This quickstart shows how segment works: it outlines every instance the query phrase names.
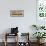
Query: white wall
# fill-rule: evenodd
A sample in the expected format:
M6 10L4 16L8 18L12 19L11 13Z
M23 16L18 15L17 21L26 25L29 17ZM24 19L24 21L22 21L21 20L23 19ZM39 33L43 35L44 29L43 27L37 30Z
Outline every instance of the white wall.
M0 34L1 34L7 30L8 29L12 27L17 27L15 26L19 27L19 32L30 32L31 36L32 35L32 31L30 27L32 24L36 24L36 0L0 0ZM16 10L14 9L19 10L21 9L24 10L24 17L11 17L10 14L10 10Z

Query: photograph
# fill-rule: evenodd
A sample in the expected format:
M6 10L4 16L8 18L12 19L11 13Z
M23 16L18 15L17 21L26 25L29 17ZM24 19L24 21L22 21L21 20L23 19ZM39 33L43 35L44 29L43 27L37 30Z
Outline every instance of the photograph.
M10 16L15 17L23 17L24 15L24 10L10 10Z

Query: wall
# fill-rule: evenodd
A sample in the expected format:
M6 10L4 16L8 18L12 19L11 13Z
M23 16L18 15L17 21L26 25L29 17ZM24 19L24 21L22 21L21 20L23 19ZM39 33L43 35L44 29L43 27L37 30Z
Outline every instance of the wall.
M12 27L17 27L15 26L19 27L19 32L30 32L30 35L32 35L32 32L34 31L32 31L30 26L33 24L36 24L36 0L1 0L0 3L0 34L2 34L6 32L11 32L8 30L6 30ZM19 10L21 9L24 10L24 17L11 17L10 14L10 10L16 10L14 9Z

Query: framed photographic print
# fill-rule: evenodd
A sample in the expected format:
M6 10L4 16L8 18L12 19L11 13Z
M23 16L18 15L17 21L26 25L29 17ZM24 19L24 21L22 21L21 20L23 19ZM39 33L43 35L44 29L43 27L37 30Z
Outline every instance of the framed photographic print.
M10 10L10 16L15 17L23 17L24 15L24 10Z
M46 0L37 0L37 15L40 17L44 17L42 18L46 17Z

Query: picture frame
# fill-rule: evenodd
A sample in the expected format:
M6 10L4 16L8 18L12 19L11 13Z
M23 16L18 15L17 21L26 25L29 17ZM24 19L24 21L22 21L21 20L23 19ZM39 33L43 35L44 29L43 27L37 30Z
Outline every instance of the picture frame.
M23 17L24 15L24 10L10 10L10 16L13 17Z
M45 22L46 24L46 0L37 0L36 3L36 24L39 25L44 25L42 26L46 25Z
M37 1L36 4L37 2L36 8L37 6L36 10L37 8L37 16L40 18L46 18L46 0L37 0Z

